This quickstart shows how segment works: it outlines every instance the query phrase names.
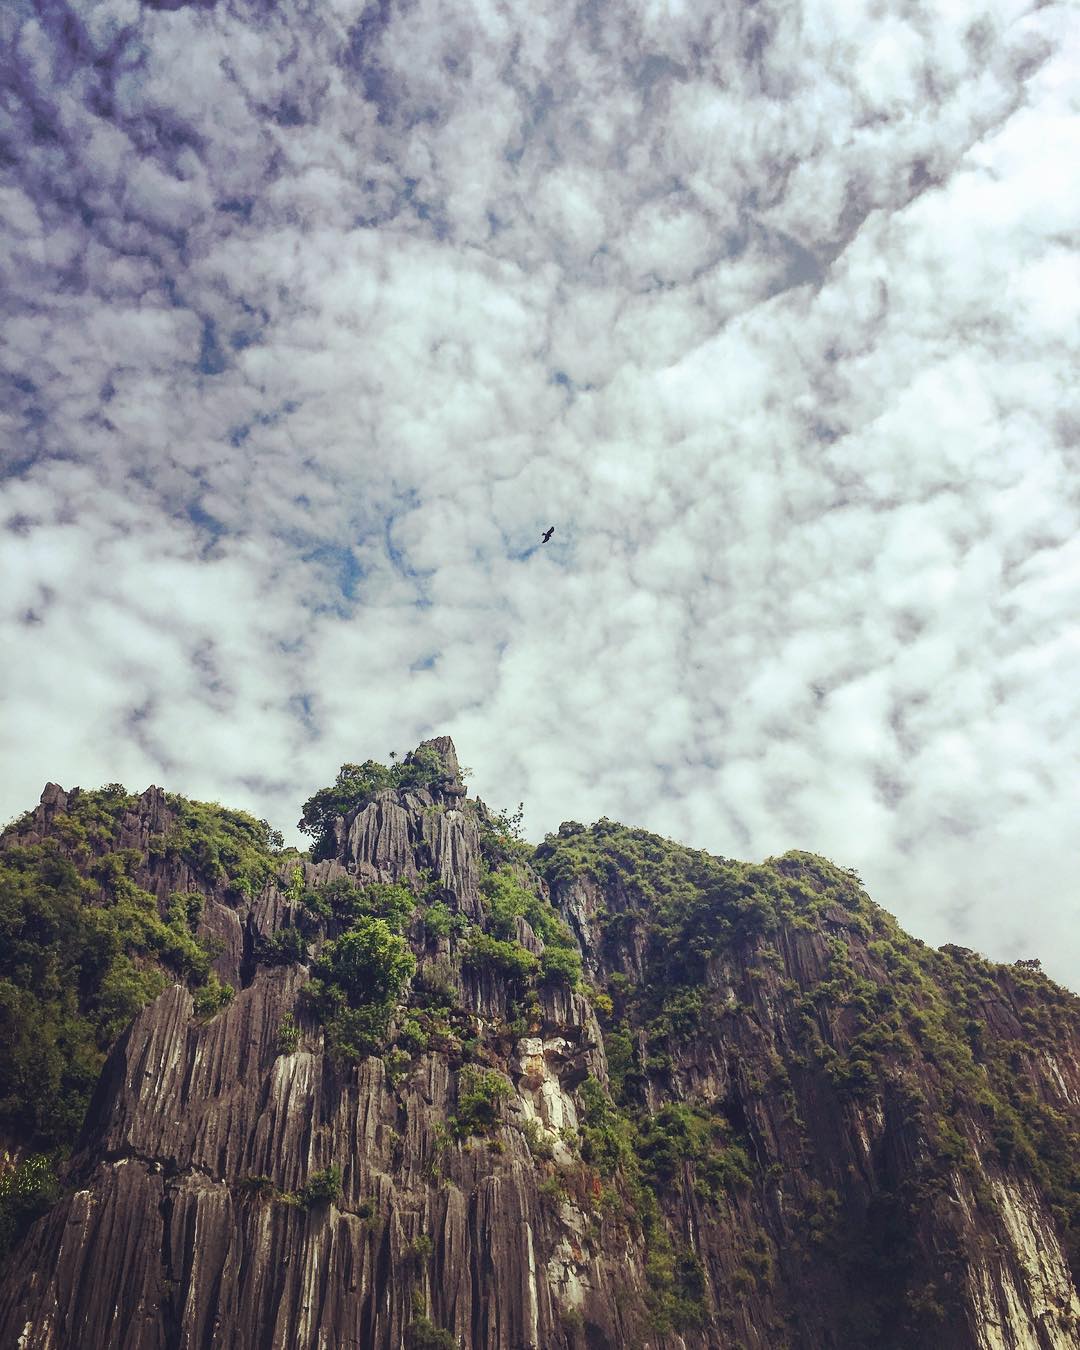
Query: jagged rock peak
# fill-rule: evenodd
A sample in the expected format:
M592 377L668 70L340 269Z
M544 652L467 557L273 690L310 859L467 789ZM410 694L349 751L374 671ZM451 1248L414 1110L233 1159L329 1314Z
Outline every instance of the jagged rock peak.
M461 787L461 773L459 761L453 741L449 736L440 736L423 741L415 750L405 756L405 763L412 762L420 751L431 750L437 754L444 767L446 778L456 785Z

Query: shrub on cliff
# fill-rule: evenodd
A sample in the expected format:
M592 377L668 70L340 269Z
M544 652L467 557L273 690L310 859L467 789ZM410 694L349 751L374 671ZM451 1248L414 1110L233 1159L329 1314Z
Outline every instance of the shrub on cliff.
M28 847L6 842L0 856L0 1128L32 1147L48 1148L73 1142L108 1048L137 1011L178 975L196 986L209 974L209 955L191 931L188 903L171 903L168 920L160 915L157 898L131 880L139 856L126 850L83 860L94 879L83 875L50 841ZM93 807L96 794L83 794Z
M546 948L540 957L540 974L543 981L550 984L562 983L576 989L580 982L582 967L581 955L575 949L568 947L551 946Z
M255 895L271 877L277 865L270 846L271 833L264 821L259 821L244 812L223 807L216 803L193 801L171 793L165 798L178 817L166 834L151 837L148 850L149 856L176 856L187 862L207 884L214 885L226 880L237 895Z
M0 1175L0 1262L5 1258L19 1235L36 1217L50 1207L57 1198L59 1191L54 1160L46 1155L32 1155Z
M193 995L193 1006L196 1016L204 1018L212 1017L231 1003L235 992L232 986L219 980L216 974L212 972L205 984L196 989Z
M496 868L506 863L532 863L533 848L525 839L522 827L524 812L523 803L519 803L518 810L511 814L506 808L494 815L480 816L478 820L481 854L484 861L489 867Z
M385 919L362 917L344 935L326 946L316 965L316 971L322 978L338 987L353 1006L394 1001L415 973L415 959L405 940L391 928Z
M394 1006L415 973L416 961L406 940L383 919L361 916L343 936L326 944L314 968L314 977L303 990L303 1000L326 1024L328 1049L339 1058L355 1058L381 1050Z
M286 965L305 962L307 958L307 943L301 930L294 926L286 925L273 932L269 937L257 936L254 943L254 958L259 963L269 965Z
M502 1103L514 1093L508 1080L497 1071L481 1069L474 1065L466 1065L459 1076L457 1109L452 1123L453 1131L459 1138L489 1134L499 1123Z
M516 935L516 917L524 917L534 932L548 945L570 947L573 943L573 939L564 921L549 903L542 899L535 889L526 885L508 864L482 875L480 888L485 904L487 924L491 932L501 938L510 939Z
M326 885L304 891L299 898L306 913L316 919L331 920L348 927L361 917L385 919L397 933L404 930L417 906L417 896L407 883L373 883L363 886L348 878L338 878Z
M516 941L504 941L474 928L467 936L461 948L461 960L466 967L476 970L487 970L517 979L528 978L537 971L539 962L537 957Z
M458 1350L458 1339L448 1330L439 1327L425 1314L419 1314L410 1326L408 1336L409 1350Z
M332 1165L323 1170L313 1173L299 1193L300 1202L307 1208L312 1208L322 1204L339 1203L341 1198L342 1174L340 1167Z

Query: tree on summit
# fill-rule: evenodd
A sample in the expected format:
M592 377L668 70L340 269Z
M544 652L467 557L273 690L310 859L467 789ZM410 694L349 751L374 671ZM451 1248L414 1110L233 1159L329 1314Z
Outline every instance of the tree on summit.
M321 789L305 802L298 829L316 838L311 857L316 861L332 855L336 820L372 800L381 792L391 788L404 789L428 787L445 775L445 768L437 751L429 746L421 746L403 761L397 761L390 767L370 759L361 764L346 763L341 766L334 784Z

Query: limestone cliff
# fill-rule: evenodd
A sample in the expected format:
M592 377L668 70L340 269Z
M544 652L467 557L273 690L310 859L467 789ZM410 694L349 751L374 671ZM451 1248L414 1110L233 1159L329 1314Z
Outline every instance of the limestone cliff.
M332 820L319 863L280 849L262 869L223 853L209 863L182 805L156 788L119 801L95 834L74 796L50 784L38 808L5 833L4 849L58 853L115 907L103 859L123 854L129 885L171 915L181 895L228 1001L202 997L204 973L169 982L114 1040L52 1206L17 1237L0 1284L0 1345L36 1350L456 1346L487 1350L897 1347L973 1350L1074 1350L1079 1344L1080 1038L1079 1002L1028 966L996 967L958 948L936 952L909 938L864 893L856 877L806 853L752 866L717 859L602 821L589 830L569 822L535 851L464 791L451 742L429 741L426 781L389 785ZM363 989L346 991L341 942L363 923L381 940L400 939L408 976L381 1023Z

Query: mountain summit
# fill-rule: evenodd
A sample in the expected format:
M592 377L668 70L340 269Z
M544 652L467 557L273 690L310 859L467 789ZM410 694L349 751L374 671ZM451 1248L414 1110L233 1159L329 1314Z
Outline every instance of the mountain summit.
M856 874L800 851L754 864L719 858L610 821L564 823L535 849L520 838L516 819L468 796L452 740L439 736L393 764L348 764L302 808L312 850L285 849L268 822L162 791L45 789L40 804L0 835L0 1344L44 1350L184 1350L196 1347L529 1350L840 1350L851 1346L901 1350L1074 1350L1080 1342L1080 1000L1042 976L1036 961L997 966L960 947L927 948L868 898Z

